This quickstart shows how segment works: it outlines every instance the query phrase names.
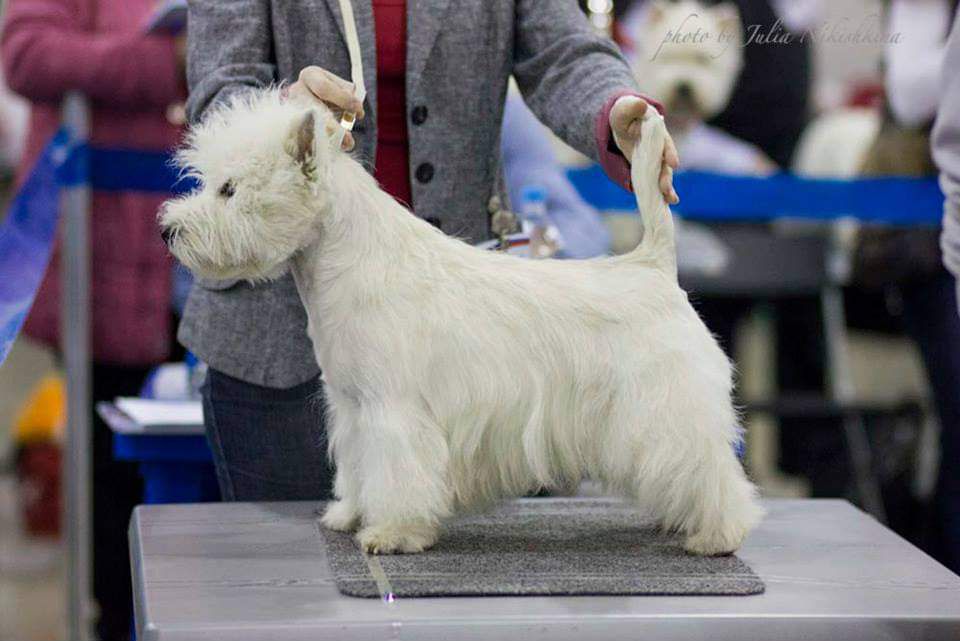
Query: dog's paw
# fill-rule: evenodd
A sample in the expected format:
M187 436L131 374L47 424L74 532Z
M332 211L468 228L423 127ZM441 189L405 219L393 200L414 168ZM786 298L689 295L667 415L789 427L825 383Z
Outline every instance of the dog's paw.
M731 555L739 549L747 533L747 529L735 528L734 531L704 530L687 537L684 544L684 549L689 553L702 556L720 556Z
M432 528L413 525L405 525L401 526L371 526L363 528L357 535L357 540L362 550L367 553L377 554L418 553L430 548L436 542L436 531Z
M349 502L344 500L339 500L330 503L321 519L321 524L325 527L332 530L344 532L354 531L359 523L359 514Z

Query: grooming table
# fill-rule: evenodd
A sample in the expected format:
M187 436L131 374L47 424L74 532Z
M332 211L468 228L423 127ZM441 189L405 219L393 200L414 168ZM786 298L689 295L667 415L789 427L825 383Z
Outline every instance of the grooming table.
M315 503L226 504L147 506L137 508L130 529L137 633L140 640L209 640L336 641L393 639L435 641L558 639L571 641L708 639L712 641L789 640L893 641L901 639L960 640L960 579L847 502L836 500L767 500L768 515L738 554L766 583L766 593L754 596L461 597L457 598L364 599L340 595L332 581L319 534ZM594 501L590 499L526 499L536 501Z

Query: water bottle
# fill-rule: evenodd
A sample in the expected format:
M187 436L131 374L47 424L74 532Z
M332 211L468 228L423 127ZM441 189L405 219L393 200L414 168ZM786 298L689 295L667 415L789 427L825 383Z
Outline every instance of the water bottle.
M187 369L188 389L189 398L193 400L201 398L201 388L205 380L207 372L207 365L196 357L193 353L188 351L185 357L185 361Z
M528 185L521 190L519 211L523 224L523 231L529 235L530 241L530 258L549 258L556 254L561 246L559 231L550 219L547 209L547 194L545 189L537 185Z

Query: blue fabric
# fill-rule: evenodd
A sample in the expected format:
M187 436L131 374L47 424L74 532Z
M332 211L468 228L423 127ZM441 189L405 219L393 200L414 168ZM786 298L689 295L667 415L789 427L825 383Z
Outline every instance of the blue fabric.
M547 214L559 232L563 245L557 256L563 258L587 258L606 254L611 246L609 234L598 212L583 200L565 175L553 151L550 141L539 122L519 96L509 96L505 106L501 148L506 186L513 208L518 208L523 201L521 194L525 187L535 186L544 190L547 196Z
M168 154L128 150L111 150L91 148L73 141L66 130L60 129L42 151L31 172L12 201L7 216L0 226L0 364L4 361L26 318L49 261L59 220L60 188L87 184L97 191L125 191L181 193L194 189L195 184L191 179L180 180Z
M131 191L182 194L193 190L196 186L196 182L189 178L180 179L177 170L168 153L93 148L89 150L90 162L90 182L92 189L100 191Z
M675 174L675 185L682 202L673 208L687 218L712 221L768 221L786 217L825 221L849 217L868 223L940 226L944 198L935 178L875 178L850 180L808 179L785 173L766 178L746 177L688 171ZM635 197L609 180L599 166L568 171L568 177L586 201L600 210L636 210Z
M49 260L58 223L59 181L61 172L70 171L75 176L81 175L84 164L83 154L75 147L71 147L68 135L60 131L42 152L30 174L12 201L7 216L0 227L0 364L4 361L27 316Z
M0 364L5 359L23 323L46 269L57 227L60 187L88 183L93 190L183 193L196 187L192 180L180 180L166 153L88 148L74 143L62 129L41 153L32 172L14 198L7 217L0 227ZM675 209L690 219L741 221L767 221L784 217L827 220L850 216L866 222L906 225L940 225L944 198L935 179L888 178L848 180L813 180L782 174L767 178L740 177L694 172L679 172L674 180L683 202ZM635 210L635 197L610 181L599 166L568 171L569 183L559 169L548 140L540 134L539 125L519 99L510 99L505 116L502 148L510 198L517 203L524 185L538 184L548 192L548 212L566 244L562 255L570 257L592 256L605 252L610 240L594 209Z

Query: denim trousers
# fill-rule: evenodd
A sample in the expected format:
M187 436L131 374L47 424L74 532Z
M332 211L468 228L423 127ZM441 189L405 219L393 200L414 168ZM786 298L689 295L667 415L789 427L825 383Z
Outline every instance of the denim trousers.
M327 457L327 442L324 424L324 400L319 376L293 388L276 389L259 386L226 375L211 368L202 389L204 422L208 442L212 452L222 499L228 501L329 500L332 490L333 468Z

